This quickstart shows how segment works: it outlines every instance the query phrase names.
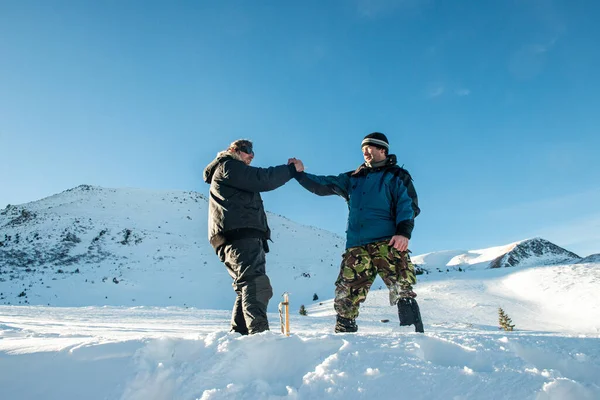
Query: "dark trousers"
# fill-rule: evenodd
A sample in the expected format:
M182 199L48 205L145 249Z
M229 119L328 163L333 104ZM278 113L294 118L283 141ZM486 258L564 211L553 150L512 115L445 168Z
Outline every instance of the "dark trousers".
M265 251L262 239L254 238L248 238L234 240L220 247L217 252L220 259L225 265L233 281L232 286L237 295L233 308L232 319L232 330L244 334L253 334L269 330L267 315L267 309L268 303L273 294L270 281L266 274L266 268Z

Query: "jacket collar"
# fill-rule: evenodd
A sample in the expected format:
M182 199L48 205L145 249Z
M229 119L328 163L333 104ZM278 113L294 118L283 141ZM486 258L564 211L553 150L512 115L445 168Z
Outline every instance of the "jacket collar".
M366 165L366 163L361 164L351 175L354 176L363 176L369 173L373 172L377 172L391 168L397 166L397 158L394 154L390 154L386 159L387 162L382 166L376 168L372 168Z

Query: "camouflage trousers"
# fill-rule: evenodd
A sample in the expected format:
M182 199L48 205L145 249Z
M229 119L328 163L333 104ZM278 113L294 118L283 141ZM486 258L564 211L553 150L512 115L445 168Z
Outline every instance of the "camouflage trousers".
M388 241L367 244L363 246L348 248L343 255L339 275L336 281L334 307L338 315L345 318L354 319L358 316L360 304L365 301L369 290L378 274L389 289L389 297L390 305L395 305L401 297L416 297L411 285L416 284L415 270L407 251L401 252L388 245Z

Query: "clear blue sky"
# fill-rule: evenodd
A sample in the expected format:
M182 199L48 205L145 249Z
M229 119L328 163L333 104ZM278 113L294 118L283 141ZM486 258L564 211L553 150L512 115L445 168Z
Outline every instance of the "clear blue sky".
M302 158L309 173L336 174L356 168L362 161L360 143L365 134L378 130L388 135L392 151L413 175L422 208L411 245L414 254L447 249L474 249L503 244L538 235L585 256L600 250L600 2L552 0L488 1L367 0L282 2L278 1L50 1L0 0L0 207L32 201L84 183L103 186L209 191L202 179L202 169L235 138L249 138L255 142L255 166L284 164L289 157ZM305 191L295 182L264 196L266 208L291 219L344 234L347 210L342 198L320 198Z

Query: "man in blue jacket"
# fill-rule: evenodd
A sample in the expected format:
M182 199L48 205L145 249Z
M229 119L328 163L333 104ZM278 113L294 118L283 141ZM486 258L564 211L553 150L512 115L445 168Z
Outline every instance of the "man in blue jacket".
M334 306L337 313L335 332L356 332L358 328L355 321L359 314L359 307L365 298L378 273L389 290L390 305L397 305L401 325L415 325L416 332L423 332L423 326L418 305L412 287L416 282L415 270L408 253L408 247L414 225L414 219L420 212L417 195L409 172L398 166L396 156L388 153L390 144L383 133L375 132L365 137L361 145L365 162L355 170L335 176L322 176L305 173L298 174L296 178L303 187L319 196L338 195L346 199L349 207L346 247L336 284ZM290 159L299 169L303 170L302 161Z

